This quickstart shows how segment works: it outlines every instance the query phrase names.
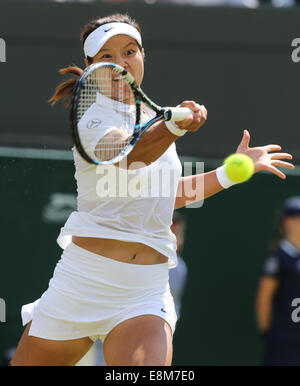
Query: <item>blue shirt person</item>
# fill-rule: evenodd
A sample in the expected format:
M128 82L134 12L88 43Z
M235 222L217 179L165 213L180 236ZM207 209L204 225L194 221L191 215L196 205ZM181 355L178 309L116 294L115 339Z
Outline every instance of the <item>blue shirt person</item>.
M277 246L265 261L262 276L260 280L256 301L256 306L258 327L264 339L264 353L263 364L271 366L290 365L300 365L300 321L292 317L292 314L295 309L295 299L300 298L300 196L298 197L291 197L285 201L279 220L278 231Z
M180 255L183 249L184 243L184 234L186 225L186 221L184 216L179 212L175 211L173 215L173 223L171 227L172 232L175 234L177 241L177 253L178 265L174 268L169 270L169 283L171 292L174 299L175 307L178 319L180 318L180 313L183 295L186 283L188 271L187 266L184 260Z

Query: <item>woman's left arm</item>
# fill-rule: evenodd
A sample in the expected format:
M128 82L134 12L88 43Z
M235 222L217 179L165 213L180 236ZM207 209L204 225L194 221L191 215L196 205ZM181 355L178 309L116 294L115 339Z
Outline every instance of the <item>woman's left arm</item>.
M282 161L283 159L292 160L292 154L278 152L282 147L278 145L267 145L253 148L249 147L250 139L250 135L248 131L244 130L243 137L235 153L240 153L245 154L252 158L255 168L255 173L263 170L276 174L279 178L286 179L286 175L276 167L282 167L290 169L294 169L294 165L288 162ZM178 209L187 205L200 201L217 193L224 189L219 182L216 174L216 170L210 172L201 174L184 177L181 177L179 183L177 191L177 195L174 209Z

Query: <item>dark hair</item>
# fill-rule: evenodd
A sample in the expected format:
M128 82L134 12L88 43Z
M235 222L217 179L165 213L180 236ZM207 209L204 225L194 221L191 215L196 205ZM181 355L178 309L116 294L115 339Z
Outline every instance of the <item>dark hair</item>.
M52 106L61 99L65 99L67 108L70 104L73 90L77 79L83 71L82 69L75 65L59 69L59 73L63 75L75 75L75 78L65 81L61 83L57 86L53 95L49 100ZM108 23L115 22L119 22L126 23L134 27L141 33L141 29L139 25L136 21L126 14L121 14L117 13L106 17L100 18L93 20L84 26L80 35L80 40L83 48L84 43L87 38L94 30L103 25ZM94 58L87 57L88 64L92 64Z

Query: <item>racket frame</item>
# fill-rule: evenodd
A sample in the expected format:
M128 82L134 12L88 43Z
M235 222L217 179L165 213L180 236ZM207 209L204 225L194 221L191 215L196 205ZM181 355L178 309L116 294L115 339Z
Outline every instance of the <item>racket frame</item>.
M132 75L122 67L116 64L108 62L100 62L89 65L85 69L77 80L74 88L71 100L70 117L70 126L72 138L75 146L78 152L85 161L97 165L109 165L118 163L129 154L143 133L152 125L163 118L166 122L172 118L172 108L164 108L151 101L138 85ZM80 140L78 131L77 110L81 91L85 84L88 77L100 67L108 67L119 73L127 82L131 88L135 99L136 109L136 119L133 133L130 141L122 150L119 154L110 160L102 161L98 161L90 157L85 151ZM156 116L148 121L143 125L140 124L141 118L141 101L156 113Z

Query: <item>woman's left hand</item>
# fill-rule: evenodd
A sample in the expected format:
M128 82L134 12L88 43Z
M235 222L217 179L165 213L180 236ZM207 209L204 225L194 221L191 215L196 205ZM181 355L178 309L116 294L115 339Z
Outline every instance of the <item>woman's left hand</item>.
M288 162L280 160L285 159L291 160L293 158L291 154L278 152L274 153L269 153L272 152L281 150L281 146L277 145L267 145L253 148L249 147L250 135L248 131L244 129L243 137L235 153L242 153L247 155L252 158L255 166L255 173L264 170L273 173L284 180L287 176L276 167L282 167L290 169L294 169L294 165Z

